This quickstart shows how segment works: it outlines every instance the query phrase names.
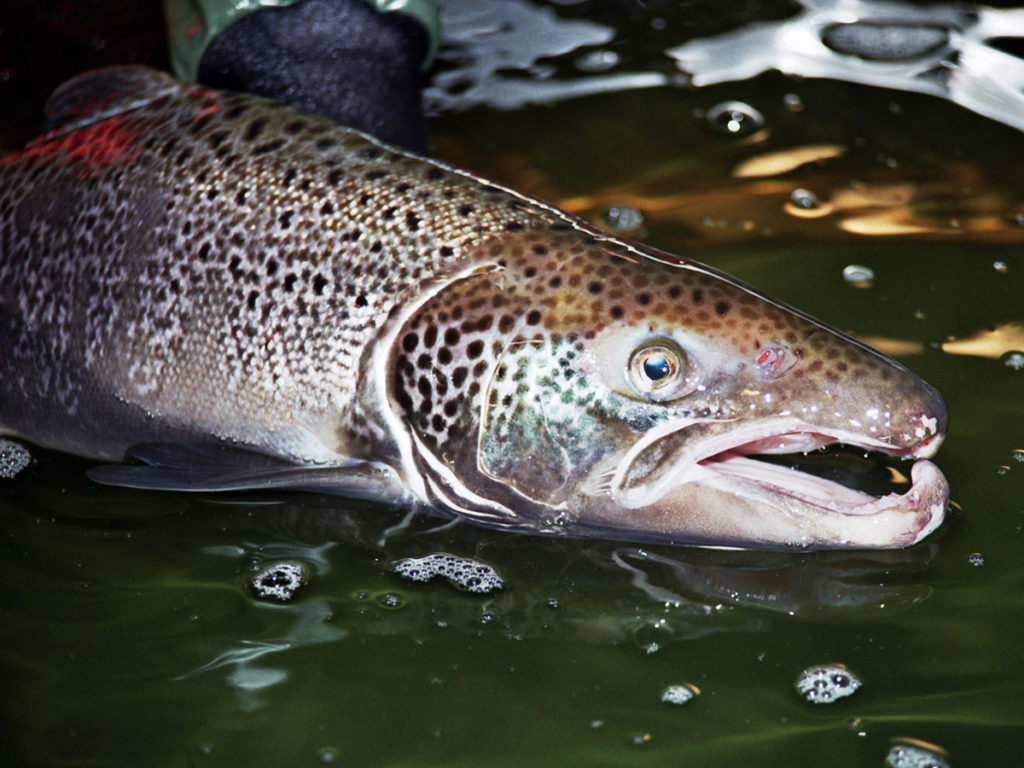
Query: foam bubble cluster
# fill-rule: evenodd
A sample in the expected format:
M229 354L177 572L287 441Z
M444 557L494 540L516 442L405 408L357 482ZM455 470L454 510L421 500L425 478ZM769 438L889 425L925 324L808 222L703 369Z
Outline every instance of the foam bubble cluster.
M297 591L307 582L308 578L305 567L301 564L296 562L286 562L270 565L260 570L249 583L256 597L260 599L279 602L287 602L294 598Z
M417 582L428 582L436 576L441 576L458 588L470 592L481 594L487 594L503 588L503 581L494 569L487 564L441 552L432 554L419 558L408 558L400 560L393 565L393 571L404 578Z
M29 465L31 457L29 451L22 445L6 439L0 438L0 478L12 478L22 471Z
M905 739L893 746L886 757L886 765L892 768L951 768L945 752L942 748L932 744L914 739Z
M689 684L678 684L667 686L662 693L661 702L677 705L684 705L693 699L700 691L696 686Z
M827 704L851 695L862 685L861 681L847 668L841 664L827 664L810 667L801 673L796 683L796 690L808 701L815 704Z

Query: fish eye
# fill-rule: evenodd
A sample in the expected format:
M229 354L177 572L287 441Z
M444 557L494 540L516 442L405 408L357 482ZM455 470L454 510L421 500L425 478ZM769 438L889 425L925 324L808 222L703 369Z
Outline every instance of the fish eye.
M685 354L672 343L659 341L645 345L637 349L631 356L627 370L629 380L638 393L647 398L658 400L668 399L678 395L679 383L685 380L687 369Z

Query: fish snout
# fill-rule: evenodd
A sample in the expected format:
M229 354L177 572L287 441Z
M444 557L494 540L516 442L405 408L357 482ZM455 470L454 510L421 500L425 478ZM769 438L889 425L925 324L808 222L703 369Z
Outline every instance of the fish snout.
M902 433L907 439L908 456L917 459L929 458L935 455L945 438L948 426L948 410L944 398L936 389L922 380L918 380L920 393L910 400L906 423L909 431Z

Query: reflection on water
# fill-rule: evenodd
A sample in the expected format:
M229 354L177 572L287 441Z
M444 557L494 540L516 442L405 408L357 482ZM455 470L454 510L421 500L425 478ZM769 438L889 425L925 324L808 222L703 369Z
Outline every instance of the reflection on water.
M994 39L1024 38L1024 11L1017 9L997 9L965 3L920 5L882 0L798 0L802 12L781 21L766 23L756 22L720 36L692 40L668 51L697 86L750 78L772 69L800 77L829 78L943 97L985 116L1024 130L1024 61L991 45Z
M817 38L810 52L827 58L833 80L804 80L768 74L743 82L683 88L665 51L688 41L709 51L739 28L773 30L808 19L787 2L762 2L764 28L748 3L449 3L449 38L435 87L438 155L565 204L597 224L715 264L897 356L940 389L951 407L951 433L937 460L951 481L956 504L947 525L921 545L903 552L782 554L701 550L516 536L314 495L189 496L99 488L83 477L89 463L43 452L0 487L0 741L5 767L70 765L199 766L342 764L347 766L694 765L724 766L817 764L856 768L901 764L921 753L957 765L1015 765L1024 746L1020 553L1024 538L1024 409L1019 368L1024 368L1022 137L955 105L981 65L976 57L949 63L949 101L848 84L850 70L880 73L895 49L909 74L933 59L938 44L980 43L995 12L940 9L925 22L926 6L845 4L871 14ZM160 54L158 21L136 3L70 4L41 0L0 10L0 49L14 58L0 62L0 124L6 145L34 130L31 110L69 69ZM505 588L488 596L461 592L442 580L411 584L393 572L395 563L441 552L485 564L501 574ZM816 709L793 690L801 670L841 661L864 682L856 696ZM264 567L300 563L307 576L291 601L258 600L249 583ZM717 131L706 118L717 104L744 104L764 119L755 131ZM681 708L661 699L683 689L702 692ZM730 49L719 71L758 53ZM878 23L880 7L901 11Z

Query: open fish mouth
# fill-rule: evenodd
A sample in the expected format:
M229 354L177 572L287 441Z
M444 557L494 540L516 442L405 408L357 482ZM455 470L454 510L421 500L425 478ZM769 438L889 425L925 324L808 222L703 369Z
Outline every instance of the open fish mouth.
M631 450L632 467L622 473L613 494L622 503L638 511L657 509L665 528L681 524L683 515L712 498L716 525L731 529L737 546L812 548L854 547L893 548L913 545L941 525L949 499L949 485L939 469L926 458L934 454L944 438L940 430L930 428L923 436L902 446L878 438L791 423L723 431L672 451L672 442L683 442L686 427L651 441L644 450ZM913 460L909 480L893 466L892 459Z

